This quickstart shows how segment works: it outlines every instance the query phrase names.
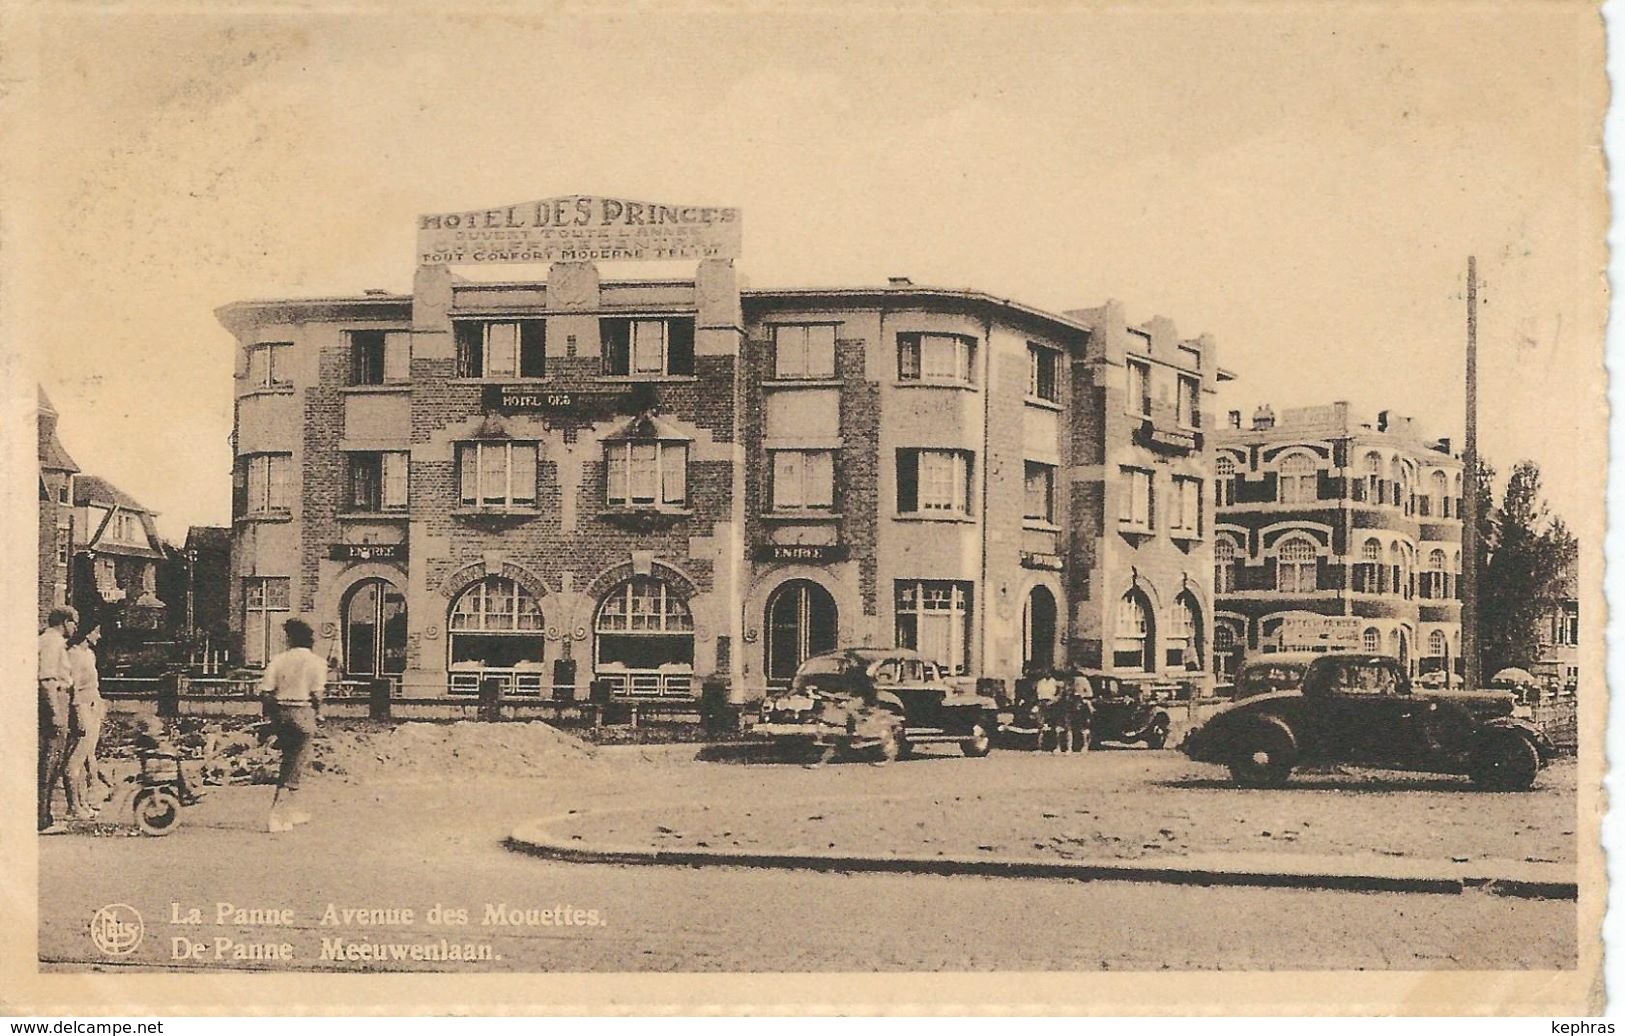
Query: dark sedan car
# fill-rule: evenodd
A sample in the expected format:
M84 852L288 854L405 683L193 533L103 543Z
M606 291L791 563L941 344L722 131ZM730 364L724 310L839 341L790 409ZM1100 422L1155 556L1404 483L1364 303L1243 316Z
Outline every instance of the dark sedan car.
M1389 656L1334 653L1317 656L1307 667L1301 688L1269 692L1225 705L1185 739L1180 748L1193 760L1227 765L1238 784L1257 787L1284 785L1295 767L1306 764L1345 763L1380 768L1469 775L1480 787L1503 790L1528 788L1555 753L1554 746L1537 727L1513 716L1516 700L1508 691L1459 691L1414 689L1401 665Z

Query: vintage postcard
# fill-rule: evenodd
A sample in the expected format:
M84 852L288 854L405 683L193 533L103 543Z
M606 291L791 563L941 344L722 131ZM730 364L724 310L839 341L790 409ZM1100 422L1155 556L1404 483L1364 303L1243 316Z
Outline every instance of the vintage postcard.
M6 81L1 299L12 471L6 506L8 708L7 811L2 1006L7 1013L1053 1012L1107 1014L1595 1014L1602 1010L1606 236L1604 19L1592 3L879 5L149 4L10 3L0 15Z

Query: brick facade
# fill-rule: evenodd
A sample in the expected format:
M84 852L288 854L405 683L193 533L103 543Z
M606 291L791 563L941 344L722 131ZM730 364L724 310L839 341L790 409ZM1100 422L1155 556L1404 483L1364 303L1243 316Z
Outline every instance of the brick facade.
M973 292L914 287L740 292L731 263L708 260L691 281L602 281L591 264L556 263L545 282L475 284L434 266L419 269L413 295L231 304L218 312L239 346L232 606L235 629L248 627L246 587L286 579L289 610L313 619L323 649L354 676L386 668L412 696L468 692L495 672L515 691L584 699L596 677L621 694L689 696L714 679L740 701L756 695L812 645L895 642L910 637L950 652L963 674L1013 678L1036 663L1098 666L1117 603L1130 593L1153 601L1157 631L1176 600L1188 600L1198 616L1188 655L1168 663L1161 639L1142 675L1198 683L1209 641L1211 540L1121 533L1110 471L1129 463L1208 480L1205 434L1195 428L1160 437L1155 422L1123 414L1123 356L1142 340L1155 363L1185 369L1209 394L1217 375L1211 341L1180 342L1165 321L1130 330L1118 306L1060 316ZM507 504L467 503L458 450L512 464L534 446L535 483ZM406 506L352 510L351 467L376 453L407 454ZM541 375L470 377L474 339L495 350L510 332L541 348ZM411 350L400 381L351 385L358 331ZM288 458L295 490L282 508L253 502L245 473L259 458ZM814 373L781 374L776 351L781 334L830 342L828 364ZM1054 470L1054 513L1029 519L1024 479L1033 464ZM628 372L626 320L666 351L660 371ZM609 457L619 479L660 479L654 503L618 502L610 490ZM1055 401L1032 398L1033 349L1055 357ZM673 489L678 452L686 457L680 501L665 498ZM944 483L964 491L963 500L941 499Z

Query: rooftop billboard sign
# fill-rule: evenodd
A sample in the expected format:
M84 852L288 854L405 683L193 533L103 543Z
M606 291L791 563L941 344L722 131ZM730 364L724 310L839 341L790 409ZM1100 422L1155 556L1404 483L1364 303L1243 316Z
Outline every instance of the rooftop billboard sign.
M740 255L741 217L738 208L663 204L604 197L577 195L475 210L419 216L417 247L419 265L472 265L585 261L716 259L736 259Z

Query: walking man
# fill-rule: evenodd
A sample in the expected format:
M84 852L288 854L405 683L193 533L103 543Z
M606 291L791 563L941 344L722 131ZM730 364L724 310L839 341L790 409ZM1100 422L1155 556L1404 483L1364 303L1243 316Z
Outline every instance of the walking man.
M68 829L53 816L51 800L55 787L63 781L69 748L71 672L66 643L77 627L78 613L70 607L56 607L49 612L47 629L38 637L38 711L39 715L38 802L38 831L43 834L56 834Z
M309 624L299 619L290 619L283 624L288 648L270 660L259 686L261 693L270 696L274 731L283 756L268 821L268 830L273 833L284 832L310 820L309 813L298 808L297 799L301 778L320 719L320 713L327 673L327 663L313 651L314 635Z

